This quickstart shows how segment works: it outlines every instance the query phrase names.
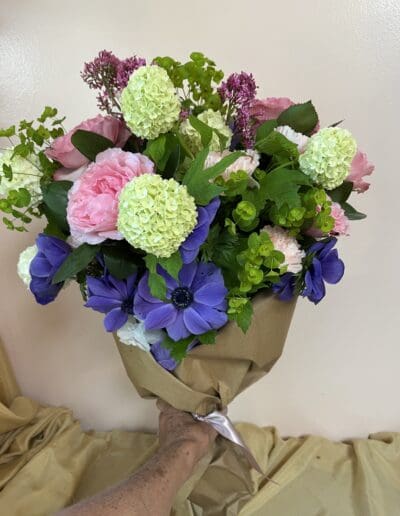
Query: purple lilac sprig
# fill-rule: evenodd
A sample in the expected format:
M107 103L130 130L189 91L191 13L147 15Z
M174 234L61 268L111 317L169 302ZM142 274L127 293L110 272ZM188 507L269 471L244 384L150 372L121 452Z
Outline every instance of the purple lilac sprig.
M240 137L245 148L252 148L254 144L255 130L251 122L250 109L251 104L255 97L257 88L253 75L245 72L231 74L226 81L225 80L217 90L223 102L228 102L228 107L227 118L229 122L233 114L234 122L233 127L234 133Z
M130 57L122 61L110 51L104 50L99 52L98 56L92 61L84 64L84 68L81 74L82 79L88 84L91 89L99 90L97 97L98 107L109 114L113 113L113 109L117 108L119 111L118 97L119 93L126 87L130 76L135 70L142 66L146 65L145 59L135 56Z

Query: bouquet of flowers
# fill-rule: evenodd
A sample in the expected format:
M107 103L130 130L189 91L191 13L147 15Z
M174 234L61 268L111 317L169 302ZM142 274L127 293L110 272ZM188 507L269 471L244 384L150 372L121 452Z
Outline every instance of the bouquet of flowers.
M312 102L296 103L288 98L257 99L257 86L251 73L234 73L225 80L213 61L196 51L185 64L168 57L157 57L149 63L136 56L122 60L104 50L93 61L84 65L81 78L97 93L98 107L104 112L66 132L56 109L47 107L35 121L25 120L0 132L11 144L0 156L0 208L5 214L3 221L10 230L24 231L33 217L44 217L46 224L35 244L21 253L17 272L41 305L51 302L71 279L79 284L86 307L104 313L105 330L114 334L128 373L142 395L160 396L179 408L204 414L227 405L235 395L267 372L281 353L297 296L319 303L325 295L325 283L335 284L343 277L344 265L335 247L338 238L349 233L350 221L365 218L347 201L353 192L365 192L370 185L363 178L374 170L350 133L338 123L322 129Z

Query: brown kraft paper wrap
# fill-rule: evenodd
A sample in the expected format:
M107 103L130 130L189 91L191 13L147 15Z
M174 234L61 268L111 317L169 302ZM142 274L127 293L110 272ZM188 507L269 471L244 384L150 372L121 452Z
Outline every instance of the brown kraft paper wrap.
M272 367L281 355L294 310L296 301L282 302L269 293L263 293L256 296L253 301L254 314L251 325L246 334L233 322L228 323L218 334L215 345L201 345L190 351L172 374L161 367L154 359L152 355L134 346L125 345L115 336L116 342L128 375L140 395L145 398L161 398L179 410L206 415L215 410L222 410L241 392L266 374Z

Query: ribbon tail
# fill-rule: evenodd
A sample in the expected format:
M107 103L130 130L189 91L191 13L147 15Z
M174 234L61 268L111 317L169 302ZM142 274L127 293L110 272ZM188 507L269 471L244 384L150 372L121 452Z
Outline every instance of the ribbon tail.
M197 420L211 425L220 435L229 440L241 448L242 451L252 468L264 476L264 473L248 446L245 444L240 435L234 427L232 422L226 414L226 412L215 411L205 416L202 416L198 414L192 413L192 416Z

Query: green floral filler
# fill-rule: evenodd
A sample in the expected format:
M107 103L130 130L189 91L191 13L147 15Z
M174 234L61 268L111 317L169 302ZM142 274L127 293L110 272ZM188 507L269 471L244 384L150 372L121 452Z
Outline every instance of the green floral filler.
M158 175L146 174L132 180L125 186L120 195L119 206L118 229L124 237L133 247L138 248L161 258L168 258L175 252L195 227L197 220L197 212L194 198L189 195L185 186L181 185L173 179L167 180Z
M198 115L198 119L207 125L211 128L216 130L227 139L226 146L228 148L230 144L232 136L232 131L225 123L222 113L209 109ZM202 147L200 134L191 124L188 119L181 124L180 131L183 136L186 143L193 154L195 154L200 151ZM210 151L220 151L220 141L217 134L214 131L209 147Z
M331 190L341 185L349 173L350 166L357 149L356 141L348 130L337 127L329 127L321 130L309 139L305 152L299 156L299 162L302 172L310 177L318 184L327 189Z
M176 94L174 86L167 73L164 69L158 66L143 66L136 71L130 78L127 87L122 91L121 98L121 108L126 124L136 136L148 139L153 139L164 133L168 132L178 120L181 107L178 96Z

